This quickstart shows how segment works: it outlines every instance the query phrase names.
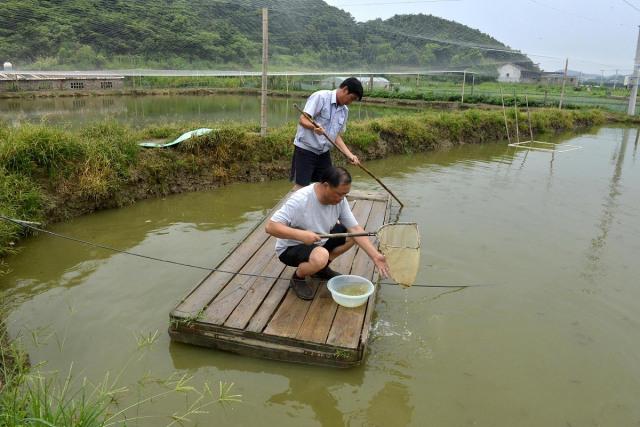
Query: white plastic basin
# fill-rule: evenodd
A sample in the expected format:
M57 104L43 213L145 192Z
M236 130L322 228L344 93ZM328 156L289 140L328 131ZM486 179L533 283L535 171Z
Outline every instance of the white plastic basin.
M327 283L327 287L331 294L334 301L338 304L345 307L357 307L365 303L374 291L374 285L367 279L363 277L355 275L341 275L330 279ZM348 295L340 292L343 289L352 289L358 285L362 285L365 292L358 295Z

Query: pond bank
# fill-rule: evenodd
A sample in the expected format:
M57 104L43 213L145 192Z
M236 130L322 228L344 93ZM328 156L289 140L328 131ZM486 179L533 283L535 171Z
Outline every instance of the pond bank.
M239 181L256 182L283 178L288 175L295 123L271 129L264 141L260 138L255 125L226 125L209 134L183 143L172 149L141 149L136 142L151 138L171 138L194 127L190 124L157 126L136 130L114 122L103 122L74 131L42 125L26 125L18 128L0 127L0 213L9 217L52 223L99 210L123 206L145 198L161 197L169 194L208 189ZM407 113L350 124L345 139L355 153L363 160L378 159L394 154L428 151L457 145L507 140L502 111L486 111L474 109L466 111ZM630 122L626 116L607 114L597 110L564 111L541 109L532 112L532 125L534 133L580 130L610 122L619 123ZM0 257L12 252L22 232L16 225L0 223ZM521 135L528 135L527 115L522 112L518 118ZM515 133L515 114L509 111L508 118L511 135ZM334 160L339 164L344 161L334 154Z

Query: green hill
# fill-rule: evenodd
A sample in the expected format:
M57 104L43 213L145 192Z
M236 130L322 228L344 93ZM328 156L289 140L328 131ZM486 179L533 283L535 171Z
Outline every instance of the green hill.
M261 6L269 6L270 52L271 68L321 70L354 69L423 69L463 68L495 72L495 64L510 61L519 63L527 68L535 67L526 56L503 51L508 48L490 36L455 22L428 15L398 15L388 19L357 23L350 14L318 0L272 0L266 1L244 0L134 0L5 0L0 3L0 61L9 60L21 68L48 69L143 68L258 68L261 61Z

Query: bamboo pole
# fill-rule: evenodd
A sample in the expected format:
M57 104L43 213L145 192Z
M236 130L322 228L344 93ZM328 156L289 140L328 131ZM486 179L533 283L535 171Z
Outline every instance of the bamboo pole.
M502 86L500 86L501 99L504 119L506 132L507 133L508 143L511 144L510 134L509 130L507 117L506 115L506 111Z
M568 70L568 59L567 57L565 64L565 66L563 78L561 92L559 103L559 108L561 111L562 107L563 101L567 76Z
M527 110L528 122L530 137L531 143L535 142L534 141L533 135L532 128L531 116L528 101L528 97L529 96L525 95L526 106Z

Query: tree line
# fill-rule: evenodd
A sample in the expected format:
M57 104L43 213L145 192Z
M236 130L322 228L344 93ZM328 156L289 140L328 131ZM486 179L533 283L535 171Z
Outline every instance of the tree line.
M378 19L362 23L358 22L348 13L317 0L5 0L0 5L0 61L10 61L21 68L48 69L145 68L201 68L258 69L261 62L262 36L261 7L269 7L270 62L272 69L325 70L350 69L369 70L428 69L465 69L495 73L496 66L505 62L516 62L528 69L535 69L535 65L524 55L506 51L508 47L486 34L455 22L428 15L398 15L385 20Z

